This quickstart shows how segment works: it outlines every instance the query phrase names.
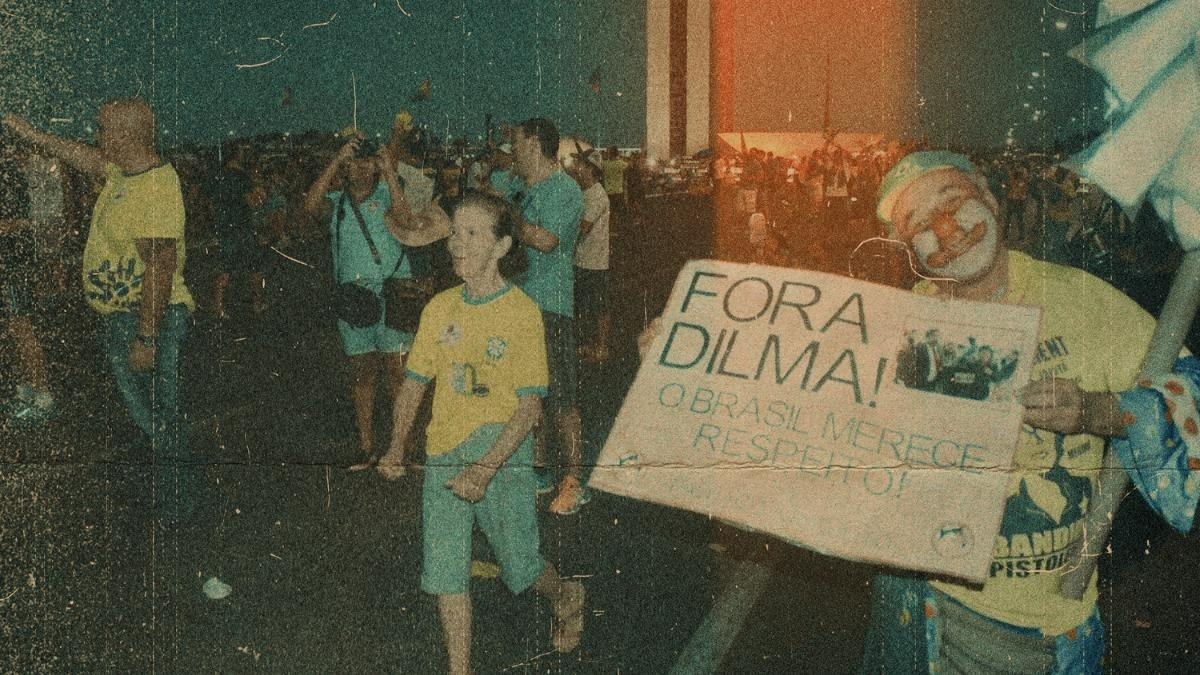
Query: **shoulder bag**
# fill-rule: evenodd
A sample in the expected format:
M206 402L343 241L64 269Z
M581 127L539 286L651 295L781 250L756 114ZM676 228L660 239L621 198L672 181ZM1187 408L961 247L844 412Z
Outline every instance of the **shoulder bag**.
M415 333L424 307L434 293L432 278L399 278L394 276L407 256L407 248L401 243L401 255L392 271L383 281L382 299L378 297L368 289L353 283L339 284L339 288L349 286L359 289L344 291L360 296L356 303L362 303L361 314L353 318L367 323L355 323L345 318L338 316L357 328L378 323L380 314L384 310L385 323L388 327L401 332ZM382 266L381 257L357 205L350 199L351 206L376 265ZM367 310L367 294L370 298L371 310Z
M362 328L378 323L383 307L379 297L369 288L354 282L338 282L338 274L340 254L341 229L345 214L346 195L344 191L336 207L337 223L334 230L333 252L332 256L335 286L332 301L335 316L355 328ZM376 265L381 265L381 260L377 249L368 232L360 211L352 199L348 199L365 237Z

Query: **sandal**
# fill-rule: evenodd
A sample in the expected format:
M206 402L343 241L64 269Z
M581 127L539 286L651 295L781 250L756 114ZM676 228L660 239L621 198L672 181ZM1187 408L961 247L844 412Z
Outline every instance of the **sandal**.
M569 595L562 602L568 609L560 614L557 605L554 609L554 619L552 639L553 646L557 652L565 654L570 652L577 648L581 640L584 620L583 616L585 596L584 587L578 582L563 582L567 589L563 592Z
M352 472L359 472L372 469L378 465L378 456L368 452L364 454L363 460L347 467L347 471Z

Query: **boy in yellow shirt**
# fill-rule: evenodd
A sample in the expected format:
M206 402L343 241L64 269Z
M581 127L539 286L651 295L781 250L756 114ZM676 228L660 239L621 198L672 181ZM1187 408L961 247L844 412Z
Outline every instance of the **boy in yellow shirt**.
M525 264L522 248L514 244L517 223L504 200L472 193L457 208L448 245L456 272L466 283L435 296L423 312L409 360L407 375L396 402L392 447L377 468L389 480L402 476L407 439L428 382L438 380L426 443L428 459L423 488L423 542L422 590L437 596L451 674L470 673L471 607L469 592L472 529L477 522L494 549L505 585L516 594L530 587L550 601L555 618L553 645L562 654L576 649L582 634L584 589L578 582L566 581L539 554L532 430L538 420L549 380L541 313L532 299L506 279Z

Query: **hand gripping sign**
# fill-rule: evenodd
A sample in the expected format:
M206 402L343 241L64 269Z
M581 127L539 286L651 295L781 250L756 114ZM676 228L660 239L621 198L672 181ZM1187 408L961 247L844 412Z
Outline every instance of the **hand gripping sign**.
M1022 415L1013 384L1027 382L1041 314L1034 308L942 300L846 278L806 271L709 261L691 261L679 275L663 319L663 329L647 353L592 475L591 486L613 493L699 512L833 555L982 581L986 576L1002 514Z

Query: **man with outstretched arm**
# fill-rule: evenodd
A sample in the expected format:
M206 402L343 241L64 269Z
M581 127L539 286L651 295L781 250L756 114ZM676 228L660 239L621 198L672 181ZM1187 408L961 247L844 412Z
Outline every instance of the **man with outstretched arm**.
M176 498L167 508L185 514L191 512L189 454L179 402L178 357L195 304L182 278L186 253L184 242L184 208L178 175L157 153L155 116L149 105L139 98L113 99L99 107L95 147L37 131L26 120L9 114L2 122L17 135L86 174L105 180L95 206L82 266L84 287L89 306L104 317L104 349L114 382L134 423L151 440L160 487Z

